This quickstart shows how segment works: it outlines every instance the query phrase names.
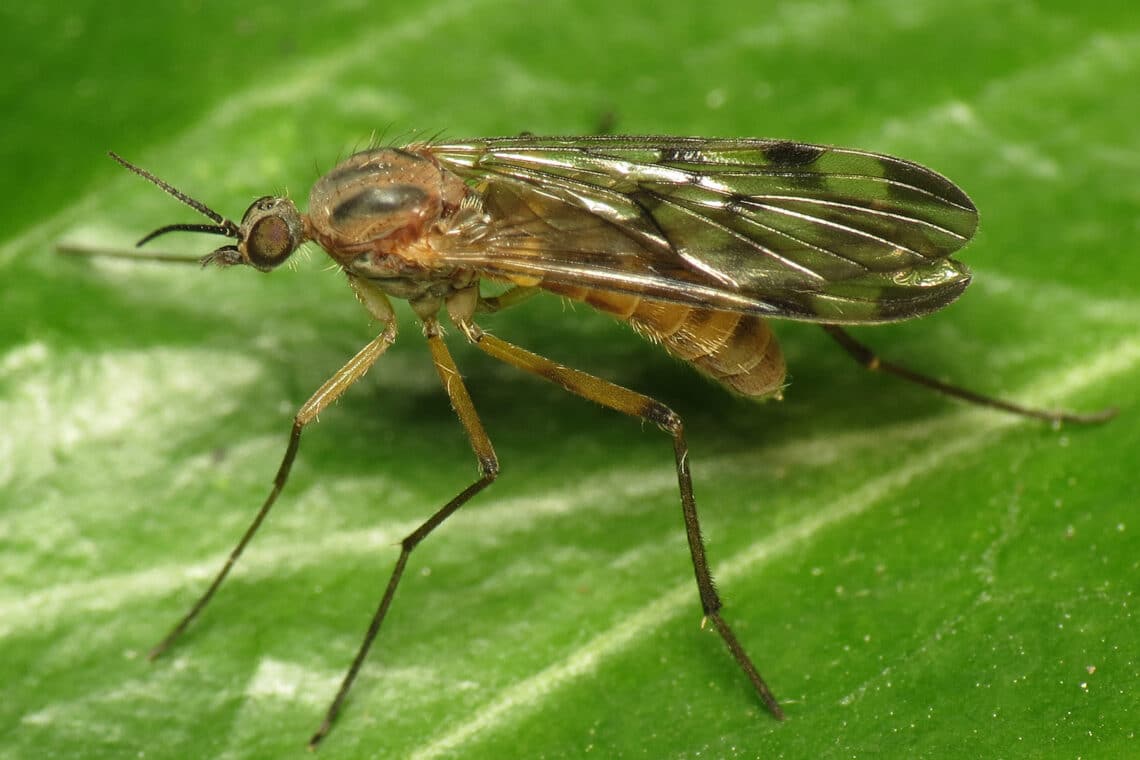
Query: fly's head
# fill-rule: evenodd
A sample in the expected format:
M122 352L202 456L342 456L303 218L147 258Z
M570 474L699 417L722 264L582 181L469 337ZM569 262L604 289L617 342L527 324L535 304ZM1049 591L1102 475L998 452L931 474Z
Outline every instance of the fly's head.
M267 273L285 261L306 239L304 219L292 201L281 197L265 196L253 201L238 224L178 190L149 172L128 162L113 152L110 156L133 173L137 174L210 219L215 224L175 224L163 226L142 238L136 245L141 246L161 235L174 231L196 232L220 235L234 239L236 243L224 245L200 259L203 266L214 264L219 266L248 265Z
M214 263L223 266L240 263L250 265L262 271L269 271L285 261L304 241L304 224L300 213L293 202L287 198L263 196L252 203L246 211L237 230L238 244L220 248L203 259L203 265Z

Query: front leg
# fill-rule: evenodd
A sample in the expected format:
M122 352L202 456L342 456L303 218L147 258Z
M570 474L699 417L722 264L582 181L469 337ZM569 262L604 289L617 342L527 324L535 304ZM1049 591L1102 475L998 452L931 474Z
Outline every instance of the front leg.
M298 450L303 430L317 419L318 415L341 396L359 379L395 341L397 334L397 325L395 316L383 294L371 291L350 275L349 281L369 310L384 326L380 334L366 345L319 388L301 407L295 415L286 449L273 481L271 490L249 525L206 590L161 641L148 652L148 659L153 660L160 656L177 640L208 604L227 577L239 558L262 524L285 486ZM367 301L361 293L367 293Z
M387 614L411 553L428 535L474 496L493 482L499 473L498 460L456 366L441 336L439 325L434 318L424 319L424 330L439 378L461 423L467 434L477 459L480 476L401 541L401 550L379 605L369 625L362 642L321 724L309 741L309 747L314 748L328 733L363 664Z

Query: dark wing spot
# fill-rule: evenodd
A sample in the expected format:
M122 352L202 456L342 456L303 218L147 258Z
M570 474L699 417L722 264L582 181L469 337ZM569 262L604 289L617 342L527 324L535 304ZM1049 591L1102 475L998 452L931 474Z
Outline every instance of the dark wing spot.
M898 321L926 314L942 308L957 299L970 283L971 277L967 273L955 281L943 284L926 292L920 291L909 297L896 297L881 299L875 304L876 308L877 321ZM964 269L963 265L958 265Z
M772 164L778 166L802 166L816 161L826 150L818 146L788 141L781 141L770 145L763 150L766 159Z
M394 184L380 187L367 187L349 197L337 205L331 215L334 222L341 223L357 218L364 218L395 213L404 210L409 210L427 201L427 193L418 186L405 184Z
M913 188L930 194L948 203L970 211L976 210L970 198L957 186L937 172L915 164L897 159L884 160L882 167L884 178L889 181L888 192L890 198L913 197Z

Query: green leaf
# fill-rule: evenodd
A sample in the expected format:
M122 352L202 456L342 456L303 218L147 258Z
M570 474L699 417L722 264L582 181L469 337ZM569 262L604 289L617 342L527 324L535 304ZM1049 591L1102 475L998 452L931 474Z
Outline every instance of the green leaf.
M1059 429L961 405L857 368L817 328L778 324L792 375L785 402L756 405L736 400L602 316L539 298L483 322L502 337L660 398L685 417L698 502L727 618L789 712L783 724L766 715L713 631L703 630L678 507L670 444L660 433L499 366L452 336L451 345L503 464L503 477L415 551L388 620L322 753L323 757L576 757L1125 756L1133 753L1140 635L1133 613L1139 547L1134 464L1138 432L1140 134L1135 127L1140 35L1134 4L871 1L867 3L453 2L315 8L311 3L164 4L138 15L92 2L18 6L5 12L4 240L0 242L0 486L4 511L0 560L0 755L11 757L298 757L351 660L397 555L396 542L474 478L472 457L406 307L402 341L305 436L292 478L274 512L214 601L167 656L150 665L143 656L203 589L267 493L296 408L376 330L323 257L273 274L57 256L55 244L123 248L160 224L199 219L104 156L111 148L233 217L255 196L286 190L303 201L313 181L357 145L437 134L590 133L611 119L619 132L781 137L891 152L937 168L965 187L982 211L982 232L964 254L976 281L959 303L925 320L857 333L892 359L981 391L1043 406L1122 409L1110 425ZM166 250L204 254L212 240L172 236Z

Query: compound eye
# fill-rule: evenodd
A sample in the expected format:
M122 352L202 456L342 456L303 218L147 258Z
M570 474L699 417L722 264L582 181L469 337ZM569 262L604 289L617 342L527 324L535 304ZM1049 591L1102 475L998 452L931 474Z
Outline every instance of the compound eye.
M292 253L296 246L292 231L286 221L279 216L266 216L256 221L250 230L246 242L246 252L251 264L260 269L269 269L278 265Z
M268 197L259 199L248 209L241 225L239 249L246 263L262 271L268 271L283 263L304 241L303 222L294 204L289 199Z

